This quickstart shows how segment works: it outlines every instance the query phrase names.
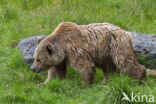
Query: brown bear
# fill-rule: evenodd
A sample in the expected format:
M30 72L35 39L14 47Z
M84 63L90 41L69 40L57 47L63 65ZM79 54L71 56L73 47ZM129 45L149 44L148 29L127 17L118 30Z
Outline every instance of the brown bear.
M111 72L119 72L120 74L124 74L134 78L140 81L142 80L146 80L146 68L138 63L135 57L132 45L130 33L126 31L115 25L107 23L95 23L87 25L82 25L78 26L77 24L69 22L65 22L58 25L58 26L53 33L46 38L40 42L35 51L34 56L34 62L30 69L34 71L35 72L39 72L48 70L48 76L47 80L43 83L41 84L45 85L48 81L57 76L61 78L64 78L66 74L66 65L68 64L69 65L79 73L82 78L83 82L83 83L92 84L93 82L96 70L95 68L97 67L101 68L106 79L113 73Z

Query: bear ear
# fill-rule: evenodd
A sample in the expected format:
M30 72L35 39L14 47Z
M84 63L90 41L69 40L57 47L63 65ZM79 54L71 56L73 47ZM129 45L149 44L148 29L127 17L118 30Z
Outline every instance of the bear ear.
M37 37L37 43L39 44L41 42L42 38L41 37Z
M53 45L49 43L46 45L46 48L47 52L51 55L53 52Z

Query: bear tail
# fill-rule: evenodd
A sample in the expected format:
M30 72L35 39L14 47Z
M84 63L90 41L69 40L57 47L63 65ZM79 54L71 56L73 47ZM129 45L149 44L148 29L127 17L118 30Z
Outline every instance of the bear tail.
M146 70L147 74L148 75L152 77L156 77L156 71L154 70L148 69Z

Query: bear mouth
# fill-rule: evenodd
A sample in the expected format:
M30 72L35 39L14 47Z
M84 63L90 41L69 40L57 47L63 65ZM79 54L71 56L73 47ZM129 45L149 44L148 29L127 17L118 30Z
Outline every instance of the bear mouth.
M36 72L39 73L41 72L41 69L37 69Z
M41 69L38 69L34 70L34 72L39 73L41 72Z

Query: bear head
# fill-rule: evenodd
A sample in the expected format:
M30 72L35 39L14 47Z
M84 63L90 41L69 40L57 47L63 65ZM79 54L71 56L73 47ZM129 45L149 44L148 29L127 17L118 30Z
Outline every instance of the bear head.
M40 73L39 72L45 71L54 66L56 66L60 64L65 58L65 56L62 46L56 43L53 44L49 41L44 41L44 40L40 42L35 50L34 56L34 60L33 64L32 64L30 69L34 72Z

